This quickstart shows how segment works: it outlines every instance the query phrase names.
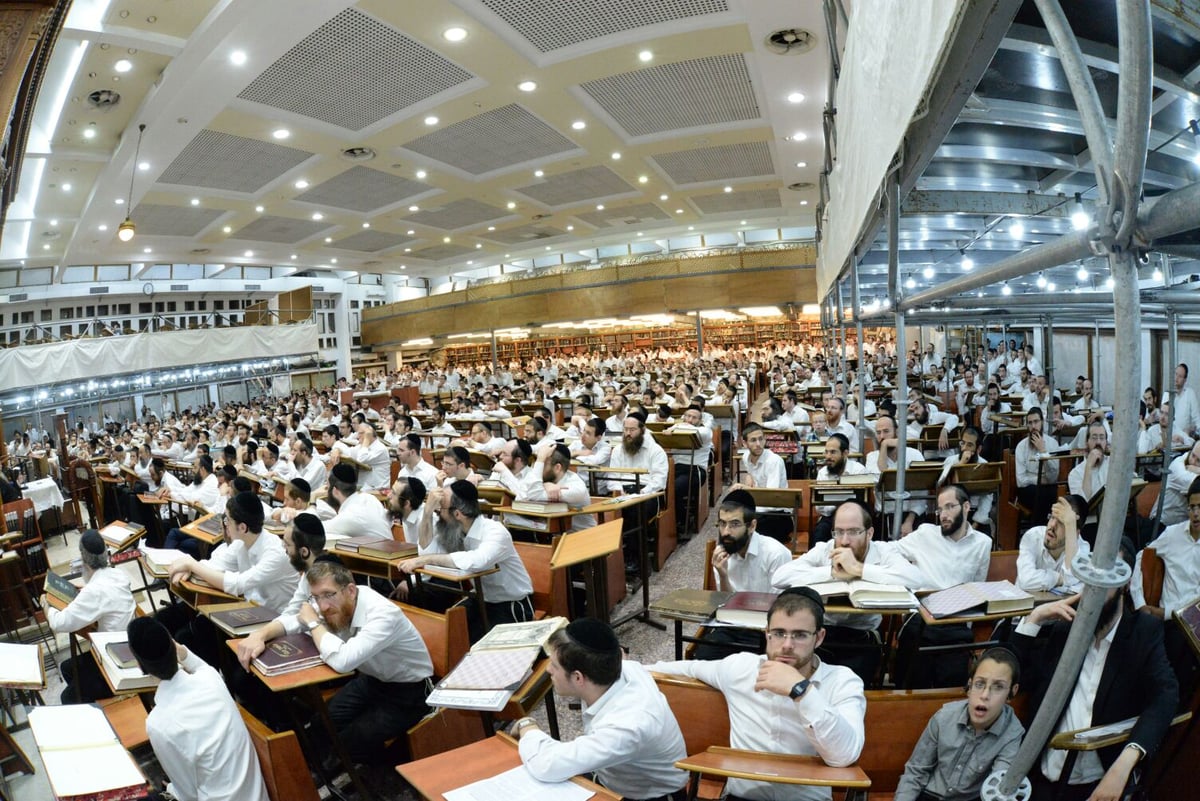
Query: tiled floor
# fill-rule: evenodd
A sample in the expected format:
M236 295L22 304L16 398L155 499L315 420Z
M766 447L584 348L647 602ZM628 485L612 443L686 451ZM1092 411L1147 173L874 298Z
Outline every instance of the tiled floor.
M652 601L675 588L699 585L702 575L705 539L714 535L713 525L708 525L700 535L681 545L667 561L664 571L653 576L650 595ZM633 659L646 663L673 658L673 640L670 631L664 632L638 622L630 622L619 628L617 633ZM34 763L38 772L33 775L18 775L10 779L10 794L14 801L54 801L28 728L13 733L17 741ZM390 767L364 770L364 778L373 799L414 799ZM79 532L69 532L66 545L60 535L48 542L51 565L65 564L77 555ZM556 699L561 735L565 740L576 736L580 730L581 720L578 709L572 710L565 699ZM56 704L62 688L61 680L56 671L48 672L48 689L42 694L47 704ZM616 619L637 608L641 600L640 591L627 597L613 613ZM59 639L59 662L68 654L66 637ZM546 715L543 707L533 715L544 725ZM136 567L128 566L135 578L137 573Z

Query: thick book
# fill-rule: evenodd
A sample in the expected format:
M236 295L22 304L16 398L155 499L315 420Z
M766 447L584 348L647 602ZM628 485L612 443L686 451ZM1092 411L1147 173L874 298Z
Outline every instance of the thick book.
M110 548L119 549L139 538L144 531L144 527L113 523L99 530L101 537Z
M287 635L270 641L260 656L254 659L253 663L265 676L273 676L305 669L322 663L319 651L315 643L307 633L300 633Z
M978 610L985 614L1019 613L1033 608L1035 601L1033 596L1021 590L1007 580L988 582L970 582L933 593L923 598L921 603L934 618L948 617L964 612Z
M701 622L710 618L714 612L732 597L733 593L727 592L682 588L672 591L650 605L651 610L668 617Z
M1185 636L1195 655L1200 659L1200 597L1194 599L1172 613L1173 619L1183 630Z
M536 648L543 648L546 642L555 631L567 625L568 621L563 617L551 617L540 620L496 625L472 647L472 651Z
M778 596L776 593L767 593L743 591L736 593L720 607L716 610L715 619L719 622L747 628L766 629L768 610Z
M47 685L40 644L0 643L0 683L7 688L18 689L44 689Z
M161 549L147 546L142 549L144 554L144 562L148 572L157 578L162 578L167 575L169 566L176 560L186 555L183 551L176 549Z
M337 540L335 544L335 549L350 552L358 552L359 548L366 545L383 542L383 538L373 535L364 535L355 537L348 537L344 539Z
M46 593L68 604L78 595L79 589L65 577L58 574L53 571L48 571L46 575L45 590Z
M108 657L120 668L125 669L136 668L138 665L137 660L128 642L110 642L105 645L105 651Z
M128 644L128 635L124 630L115 632L94 632L88 635L91 642L93 654L98 657L100 668L116 693L129 692L157 687L159 683L158 679L145 673L137 667L124 668L117 664L109 654L108 644L117 643Z
M514 500L511 504L511 508L515 511L551 514L566 513L570 511L569 505L564 502L536 501L523 500Z
M498 712L505 707L512 696L512 690L455 690L436 686L433 691L427 696L426 703L430 706L485 711Z
M846 597L851 605L857 608L917 609L919 602L912 591L901 585L882 584L860 580L832 581L808 585L825 599Z
M223 534L222 528L223 524L221 515L213 515L201 519L196 525L196 528L206 533L214 536Z
M249 634L261 628L275 619L279 614L269 607L261 606L246 607L212 612L208 615L215 625L231 636L238 637Z
M101 709L91 705L73 704L54 706L42 706L29 710L29 723L45 769L45 774L55 798L83 801L121 801L144 798L151 790L136 763L119 741Z
M531 674L533 665L541 652L539 647L491 650L473 650L467 653L458 664L439 684L440 688L466 690L516 690Z

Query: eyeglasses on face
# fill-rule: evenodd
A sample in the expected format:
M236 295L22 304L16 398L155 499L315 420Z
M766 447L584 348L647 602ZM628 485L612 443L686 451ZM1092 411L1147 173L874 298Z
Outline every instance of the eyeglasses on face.
M1010 690L1010 684L1003 682L992 682L990 683L983 679L975 679L968 684L969 691L980 693L987 695L1006 695Z
M797 630L792 631L781 629L771 629L766 632L767 638L776 642L785 640L790 640L798 644L802 644L806 643L815 635L815 631Z
M853 528L851 529L833 529L832 534L835 539L846 538L852 538L857 537L865 533L865 528Z
M319 594L313 594L309 596L309 601L320 604L332 602L342 591L345 588L339 588L338 590Z

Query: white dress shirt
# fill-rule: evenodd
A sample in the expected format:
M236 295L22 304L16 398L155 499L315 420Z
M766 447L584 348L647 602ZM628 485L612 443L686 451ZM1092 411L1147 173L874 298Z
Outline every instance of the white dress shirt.
M281 539L275 535L264 532L258 535L253 545L247 548L241 540L219 546L206 561L213 567L224 571L223 589L226 593L240 596L274 610L286 608L297 584L298 574L290 563Z
M1092 471L1090 492L1085 492L1083 485L1087 457L1085 456L1071 471L1068 476L1069 493L1079 495L1089 501L1106 485L1110 460L1106 455Z
M841 474L837 475L830 474L827 466L823 466L818 470L817 481L822 482L837 481L841 475L866 475L868 472L865 466L861 463L853 460L847 459ZM817 507L817 511L820 516L825 517L832 515L837 507L832 505Z
M102 632L124 631L134 616L135 605L128 576L121 569L106 567L96 570L73 600L62 611L46 604L47 623L53 632L60 633L77 631L93 623L97 623L97 629Z
M641 488L638 492L650 493L659 492L665 489L669 470L668 458L666 453L647 432L642 446L633 456L626 452L622 442L612 449L609 467L642 468L649 472L641 476ZM610 479L609 489L620 489L633 495L633 485Z
M327 541L345 538L371 535L383 539L392 539L392 532L386 511L378 498L366 492L358 491L346 498L337 510L337 515L323 523Z
M1166 618L1200 594L1200 541L1194 539L1189 532L1189 521L1185 521L1168 527L1150 544L1164 563L1164 575L1160 605ZM1138 551L1131 584L1131 592L1135 609L1145 605L1141 571L1142 552Z
M659 663L649 666L653 671L696 678L722 691L726 698L730 722L730 744L733 748L797 755L818 756L831 767L851 765L859 758L865 742L865 719L866 702L861 679L848 668L820 662L812 675L810 687L798 701L767 691L755 691L755 684L759 668L766 660L766 656L742 652L717 660L691 660ZM778 801L827 801L832 797L830 788L756 782L730 778L727 784L728 793L745 798Z
M1044 543L1046 525L1031 528L1021 537L1017 562L1017 586L1028 592L1039 592L1051 590L1058 586L1059 575L1063 578L1062 587L1071 592L1082 590L1083 583L1073 575L1070 565L1065 562L1066 549L1055 559L1046 548ZM1090 552L1090 545L1082 537L1078 537L1078 553L1086 554Z
M479 579L485 599L488 603L510 602L524 599L533 592L532 582L521 558L516 550L510 532L498 521L481 516L474 520L463 541L464 550L449 554L456 569L473 572L499 565L499 572L486 575ZM436 535L427 548L419 548L419 555L447 553Z
M360 474L359 481L361 489L376 489L390 486L390 478L391 460L385 445L377 439L373 439L370 445L358 445L350 454L351 458L368 466L371 471Z
M172 498L199 504L206 510L211 511L217 506L220 496L219 483L215 474L211 473L203 479L199 485L191 484L183 484L179 490L172 490Z
M964 583L985 581L989 565L992 542L989 537L971 528L961 540L955 541L943 535L939 525L926 523L917 528L907 536L892 543L903 557L918 567L924 576L927 589L944 589Z
M576 472L568 470L557 483L560 495L559 501L567 504L570 509L580 509L590 504L591 498L588 488L583 479ZM549 496L542 480L545 463L537 462L530 471L530 475L523 483L523 499L534 501L549 501ZM590 513L585 515L574 515L571 520L570 532L579 531L596 526L596 517Z
M896 460L890 459L885 453L881 447L865 456L867 472L880 477L884 469L898 469ZM894 513L897 493L893 492L889 493L876 492L876 508L887 514ZM927 510L927 503L924 499L904 501L901 505L904 512L915 514L918 519L924 516ZM911 447L905 447L905 464L907 468L916 462L923 461L924 457L920 451Z
M542 781L564 781L576 775L595 772L601 784L619 794L631 798L649 798L671 793L683 787L687 780L687 773L674 767L674 763L687 757L684 741L677 722L666 700L644 666L624 659L621 675L593 705L583 704L583 734L570 741L556 741L540 730L530 730L520 738L519 751L522 761L534 777Z
M257 756L244 723L219 673L190 651L173 677L160 683L155 692L155 705L146 718L146 731L156 757L169 779L167 790L181 801L269 801Z
M765 448L756 463L748 451L743 452L742 461L745 471L753 481L754 487L759 488L786 488L788 484L786 464L779 455ZM778 507L760 507L756 510L760 513L764 512L791 511Z
M431 660L423 640L415 628L398 606L367 586L359 585L354 613L347 629L322 638L318 647L323 661L336 671L347 673L355 670L384 682L408 683L429 678L433 671Z
M324 463L318 458L312 457L308 465L301 469L298 469L296 477L302 478L309 483L311 492L315 492L325 485L327 474L327 469Z
M402 465L397 476L397 480L412 477L421 481L425 486L427 490L437 489L437 479L438 469L428 462L419 459L415 468L411 469L406 466Z
M297 586L287 605L281 610L279 615L276 619L283 627L287 634L301 633L302 628L297 614L302 604L310 603L311 592L305 572L300 572Z
M1019 442L1014 453L1017 487L1033 486L1038 483L1039 464L1041 467L1041 484L1054 484L1057 480L1061 461L1057 459L1044 459L1032 447L1027 436ZM1047 449L1055 447L1054 441L1046 436L1044 443Z
M772 538L755 533L751 534L745 552L731 555L725 565L729 583L734 592L746 591L770 593L775 591L772 585L772 577L779 570L793 561L792 553L786 546Z

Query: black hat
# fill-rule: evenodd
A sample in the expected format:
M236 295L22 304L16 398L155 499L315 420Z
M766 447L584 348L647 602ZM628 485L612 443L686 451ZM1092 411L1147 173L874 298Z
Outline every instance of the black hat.
M356 485L358 481L358 475L356 469L347 463L339 462L332 468L332 475L338 480L347 484Z
M781 591L780 596L791 594L803 596L813 601L820 606L823 612L825 606L824 601L818 592L807 586L792 586Z
M469 481L463 480L453 481L450 488L452 492L460 498L469 503L478 503L479 496L478 491L475 485Z
M260 531L265 518L262 503L253 492L238 492L229 499L226 505L226 512L237 522L243 523L252 531Z
M130 648L137 657L147 663L159 662L165 659L172 653L174 646L171 636L165 626L155 618L146 616L133 619L128 626L127 630Z
M409 476L406 480L410 492L412 503L414 508L421 505L424 501L427 495L427 489L424 483L419 479Z
M308 481L299 477L295 477L290 480L290 485L295 488L297 492L306 495L311 495L311 487Z
M734 503L748 508L753 512L756 508L755 501L751 493L744 489L737 489L728 493L724 499L725 502Z
M566 630L568 635L576 642L590 650L605 653L609 653L620 650L620 645L611 627L607 624L593 618L584 617L576 619L567 625Z
M97 530L89 529L84 532L80 540L82 550L95 555L99 555L105 553L106 549L106 544Z
M298 530L311 537L325 537L325 533L322 521L317 515L310 513L301 513L296 516L293 521L293 529Z

